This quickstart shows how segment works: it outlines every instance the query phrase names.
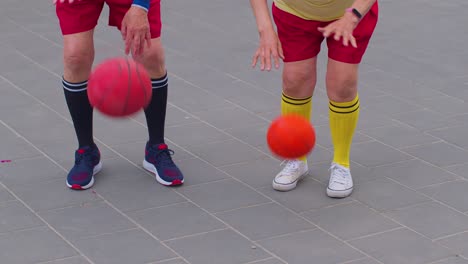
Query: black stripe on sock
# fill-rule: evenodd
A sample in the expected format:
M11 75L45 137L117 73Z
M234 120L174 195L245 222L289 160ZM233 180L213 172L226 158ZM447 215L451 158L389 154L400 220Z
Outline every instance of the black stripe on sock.
M168 84L168 77L167 72L163 77L159 78L157 78L151 79L152 87L154 89L158 88L162 88Z
M346 112L341 112L333 110L330 106L329 109L329 110L335 113L342 114L349 114L354 112L358 110L359 108L359 106L357 107L353 110Z
M295 105L304 105L309 103L310 102L311 102L310 98L308 101L300 103L292 103L288 101L286 101L283 97L282 99L283 101L288 104Z
M359 105L359 98L353 105L349 106L338 106L334 105L330 100L329 103L330 105L336 108L347 109L347 108L351 108L357 105L358 103Z
M82 90L87 88L88 82L89 81L85 81L77 83L73 83L69 82L64 79L62 79L62 82L63 88L71 92L78 92L82 91Z
M288 96L283 93L282 92L282 96L290 100L295 101L300 101L307 100L312 98L312 96L304 98L293 98Z

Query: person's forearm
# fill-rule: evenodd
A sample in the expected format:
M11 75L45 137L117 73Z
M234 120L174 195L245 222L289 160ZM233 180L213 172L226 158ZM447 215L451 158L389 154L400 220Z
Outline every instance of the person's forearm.
M256 21L257 26L259 33L261 33L266 30L273 29L273 26L268 7L267 2L267 0L250 0L251 6L253 10Z
M377 0L355 0L355 1L351 7L352 8L354 8L364 17L373 5Z

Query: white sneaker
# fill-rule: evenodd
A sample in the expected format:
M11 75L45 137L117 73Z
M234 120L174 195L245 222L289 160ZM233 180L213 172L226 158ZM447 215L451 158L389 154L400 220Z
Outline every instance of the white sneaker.
M353 182L351 174L349 169L336 163L332 163L330 170L331 170L331 174L327 191L327 196L334 198L343 198L348 196L352 193L353 189Z
M289 160L286 164L282 171L278 173L275 177L273 181L273 189L280 191L289 191L295 188L299 180L308 173L308 167L307 163L301 160Z

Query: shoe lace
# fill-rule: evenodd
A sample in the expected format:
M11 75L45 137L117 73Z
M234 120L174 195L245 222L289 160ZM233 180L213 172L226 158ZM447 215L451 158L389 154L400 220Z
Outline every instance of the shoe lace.
M160 150L161 149L150 148L150 155L151 155L156 159L158 160L159 164L166 166L174 166L174 163L171 157L173 154L174 156L174 151L170 149L166 149Z
M331 182L339 183L342 184L346 184L348 180L348 179L347 175L349 174L347 169L337 164L332 164L332 165L330 168L331 172L332 170L331 177Z
M282 164L285 162L286 162L286 164L283 170L284 173L287 174L293 174L297 172L300 169L299 164L300 163L295 160L286 160L288 161L283 161Z
M81 154L78 154L76 159L75 160L75 165L78 165L82 163L82 162L86 162L87 164L91 166L93 162L91 152L88 151Z

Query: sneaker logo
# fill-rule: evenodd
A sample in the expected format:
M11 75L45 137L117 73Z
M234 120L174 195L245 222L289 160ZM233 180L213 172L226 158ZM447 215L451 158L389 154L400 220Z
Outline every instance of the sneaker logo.
M158 145L158 147L159 150L164 150L168 149L168 146L165 144L162 144Z
M178 176L178 172L174 170L166 169L165 171L164 169L164 174L169 177L172 178L176 178Z
M79 173L75 174L71 177L74 181L80 181L88 179L88 173L84 172Z

